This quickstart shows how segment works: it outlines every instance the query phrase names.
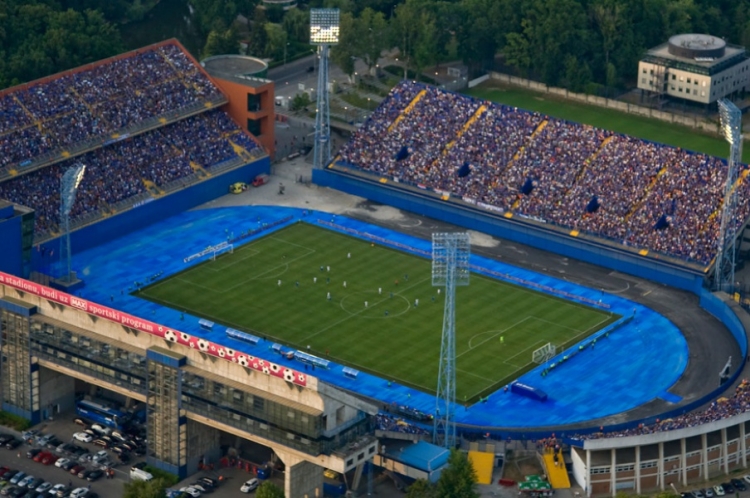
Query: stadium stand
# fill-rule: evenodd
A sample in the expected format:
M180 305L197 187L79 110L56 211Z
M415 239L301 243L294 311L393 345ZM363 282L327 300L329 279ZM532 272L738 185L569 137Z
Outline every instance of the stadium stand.
M578 231L631 247L647 250L704 266L710 264L715 254L726 173L726 163L720 159L607 131L460 95L413 82L401 82L342 149L336 164L424 189L430 189L473 205L484 204L494 211ZM738 184L741 210L734 222L740 224L750 215L748 181ZM705 195L693 195L698 190Z
M128 53L87 66L0 92L0 179L5 178L62 160L67 156L100 146L110 140L157 126L226 101L223 95L175 42L166 42Z

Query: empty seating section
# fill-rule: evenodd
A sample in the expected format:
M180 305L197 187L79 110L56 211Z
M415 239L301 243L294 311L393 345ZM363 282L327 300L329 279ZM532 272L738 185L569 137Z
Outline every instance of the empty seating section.
M60 180L64 171L73 164L79 162L85 164L87 168L71 213L72 220L89 215L132 197L146 192L145 180L161 187L192 174L191 162L208 169L219 164L238 157L229 139L239 144L248 151L258 147L222 110L211 110L146 133L99 148L85 154L0 183L0 197L32 207L36 210L36 230L41 233L56 229L59 222L59 201Z
M727 167L721 159L691 152L456 94L412 82L402 82L340 151L340 160L344 164L406 183L451 194L472 203L481 202L498 210L595 235L632 247L657 252L704 265L710 263L716 250ZM748 180L738 185L740 211L734 222L739 226L750 214ZM410 102L421 92L419 99L408 109Z
M13 89L0 98L0 169L22 167L47 153L58 152L97 140L103 142L112 134L126 132L163 115L178 115L181 110L202 106L205 102L222 97L220 92L176 44L168 44L130 53L126 57L74 72L66 73L54 79Z

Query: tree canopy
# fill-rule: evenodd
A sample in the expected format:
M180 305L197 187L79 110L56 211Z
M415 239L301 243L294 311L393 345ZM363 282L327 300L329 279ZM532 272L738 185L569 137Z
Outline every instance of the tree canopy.
M135 480L128 482L124 485L124 491L123 498L164 498L167 486L163 479L156 478L149 481L145 481Z
M256 498L284 498L284 491L279 487L270 481L264 481L257 489L255 494Z

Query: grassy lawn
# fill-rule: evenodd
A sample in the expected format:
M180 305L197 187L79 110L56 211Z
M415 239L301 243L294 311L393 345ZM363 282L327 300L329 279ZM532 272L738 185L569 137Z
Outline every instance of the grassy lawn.
M309 345L313 353L325 357L327 350L332 360L432 393L436 388L443 316L443 294L431 285L431 261L301 222L239 248L214 260L200 264L140 291L139 296L241 330L245 330L303 350ZM549 342L559 346L570 346L617 318L601 311L473 274L470 286L457 289L456 304L457 398L471 400L489 393L531 367L532 351Z
M724 158L729 156L729 145L720 138L699 132L691 128L672 124L650 118L628 114L620 111L593 106L558 98L549 94L545 94L521 88L508 86L495 88L481 87L466 91L469 95L580 123L587 124L652 141ZM743 163L750 163L750 148L746 142L743 152Z

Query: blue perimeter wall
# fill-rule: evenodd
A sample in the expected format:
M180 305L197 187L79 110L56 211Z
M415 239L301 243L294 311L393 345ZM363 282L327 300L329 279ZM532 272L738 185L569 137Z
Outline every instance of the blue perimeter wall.
M6 272L14 275L23 276L22 251L22 242L21 238L22 232L22 216L14 216L14 209L12 205L4 212L0 214L4 219L0 219L0 271ZM8 217L4 218L6 214Z
M236 182L250 182L260 173L270 174L270 158L266 156L253 162L210 178L204 181L120 213L72 232L71 237L71 247L74 254L97 246L197 206L227 194L229 185ZM46 254L34 249L32 266L35 270L44 272L48 270L51 262L59 260L59 256L50 255L50 251L59 251L60 241L58 237L41 245L47 249Z
M314 170L312 177L314 183L426 216L562 255L651 280L699 294L704 280L703 275L684 268L616 249L607 245L558 234L522 221L492 215L478 209L443 201L433 193L413 193L398 187L327 170Z

